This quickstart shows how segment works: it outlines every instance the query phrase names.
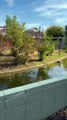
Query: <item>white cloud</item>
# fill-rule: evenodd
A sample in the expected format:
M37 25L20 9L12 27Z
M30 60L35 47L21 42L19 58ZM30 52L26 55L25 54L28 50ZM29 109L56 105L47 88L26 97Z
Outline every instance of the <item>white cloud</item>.
M49 24L53 25L57 24L55 25L66 25L67 23L67 0L45 0L39 4L36 5L38 6L35 6L33 11L39 16L44 18L42 19L45 19L47 26Z
M40 23L27 23L26 26L28 28L36 27L40 26Z
M39 16L54 17L52 16L56 17L62 14L63 16L67 11L67 1L65 0L66 1L62 0L58 1L59 0L48 0L44 2L40 5L38 6L34 9L34 12L38 13Z
M64 18L56 18L56 20L54 22L57 24L62 25L60 24L66 25L67 23L67 17L62 17Z
M4 0L9 4L7 5L12 6L14 2L14 0Z

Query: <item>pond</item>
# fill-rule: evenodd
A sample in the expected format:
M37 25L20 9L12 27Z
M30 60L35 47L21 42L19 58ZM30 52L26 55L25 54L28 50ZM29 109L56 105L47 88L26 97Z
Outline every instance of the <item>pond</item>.
M62 63L55 63L50 65L45 68L45 66L43 67L37 68L24 72L20 72L6 76L0 76L0 90L3 90L13 88L19 86L20 86L31 83L38 81L44 80L50 78L57 77L63 75L67 72L67 59L64 60L60 62Z

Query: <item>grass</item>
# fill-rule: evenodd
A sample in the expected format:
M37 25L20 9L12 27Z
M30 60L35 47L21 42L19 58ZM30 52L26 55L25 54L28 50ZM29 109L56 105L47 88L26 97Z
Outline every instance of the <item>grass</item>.
M7 63L13 60L15 58L11 56L0 56L0 65L3 64Z
M44 62L49 63L47 62L57 61L66 57L67 57L67 53L66 53L63 51L61 51L60 55L59 52L57 50L50 56L45 56L44 58Z
M61 60L65 58L67 58L67 52L66 54L63 50L59 56L59 52L57 51L56 51L50 56L46 56L44 57L44 61L40 62L36 60L36 61L29 62L24 65L23 64L15 66L10 66L5 68L5 65L3 69L1 67L0 74L1 75L2 75L10 73L16 73L20 71L24 71L35 68L40 67L45 65L49 65L56 62ZM9 56L4 57L6 56L2 57L1 56L0 62L1 60L4 64L6 60L6 62L13 60L11 59L15 59L10 56L8 57ZM37 60L37 55L36 58Z
M11 52L11 50L9 49L5 49L7 50L3 50L2 53L6 54L10 54Z

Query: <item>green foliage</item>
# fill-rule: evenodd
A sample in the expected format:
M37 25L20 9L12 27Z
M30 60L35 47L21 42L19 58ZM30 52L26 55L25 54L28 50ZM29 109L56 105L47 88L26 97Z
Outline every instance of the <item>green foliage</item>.
M67 40L65 40L65 45L64 49L67 54Z
M13 47L11 50L11 52L14 57L18 56L19 52L18 49L17 49Z
M11 18L8 16L6 16L6 33L10 40L12 41L13 45L13 50L17 52L14 52L17 53L22 46L23 45L23 41L22 37L24 33L25 29L25 23L19 24L17 21L17 19L15 15L13 18ZM17 55L18 54L16 54L16 55Z
M14 62L15 65L21 64L25 64L27 60L27 56L25 55L20 55L22 56L18 55L20 56L16 56Z
M64 47L66 53L67 51L67 24L65 27L65 49Z
M49 27L46 31L46 35L48 36L59 37L59 36L63 37L64 35L64 31L63 27L57 26L51 26L53 27Z
M11 51L13 56L17 58L15 60L16 62L21 61L21 59L22 58L24 62L27 55L28 57L28 55L32 50L33 52L34 46L34 41L27 33L26 31L25 33L25 23L19 24L17 21L17 19L15 15L13 18L11 18L8 16L6 16L6 33L9 38L12 42L13 43L13 47ZM23 58L23 56L20 58L19 55L20 51L21 52L25 55ZM22 63L24 63L23 61Z
M49 75L47 74L48 72L48 68L46 68L42 67L38 69L38 72L37 77L39 81L40 79L44 80L44 78L47 79L49 78Z
M51 55L55 49L55 42L53 40L51 35L51 37L47 36L45 37L44 38L44 46L46 49L45 54L47 55Z
M65 27L65 36L67 36L67 24Z
M0 35L0 40L1 44L3 40L3 35L1 33ZM0 45L0 54L1 56L1 51L2 47Z
M23 44L22 48L21 48L24 53L28 55L30 53L34 51L34 39L30 37L27 33L24 33L23 40Z
M44 59L45 48L42 44L42 46L39 50L38 53L39 51L39 61L43 61Z
M44 60L44 55L51 55L55 49L55 43L52 39L52 37L46 36L43 37L44 40L38 52L39 52L39 60L42 61Z
M58 26L53 26L47 29L46 34L44 34L43 39L43 41L41 42L35 42L35 40L30 37L27 33L26 31L25 33L25 23L19 24L17 20L17 17L15 16L12 18L8 16L6 16L6 35L4 39L6 39L7 36L11 41L13 45L13 47L11 51L13 56L15 57L15 63L21 63L25 64L25 62L29 60L29 54L33 52L34 50L38 50L39 55L39 59L40 61L44 60L44 55L51 55L53 52L57 44L56 42L53 42L52 37L57 36L63 36L64 34L63 28ZM22 56L20 56L20 54L22 51ZM39 30L40 32L40 29Z
M4 35L0 34L0 41L3 41L3 36Z

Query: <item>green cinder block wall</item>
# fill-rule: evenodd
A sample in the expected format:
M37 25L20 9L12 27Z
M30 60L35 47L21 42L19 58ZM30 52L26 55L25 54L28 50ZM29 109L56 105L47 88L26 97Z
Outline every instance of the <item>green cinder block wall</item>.
M66 105L67 107L67 77L66 75L61 77L60 77L42 81L19 87L6 90L0 91L0 120L40 120L46 117L47 117L55 112L56 112L61 109L65 107Z

